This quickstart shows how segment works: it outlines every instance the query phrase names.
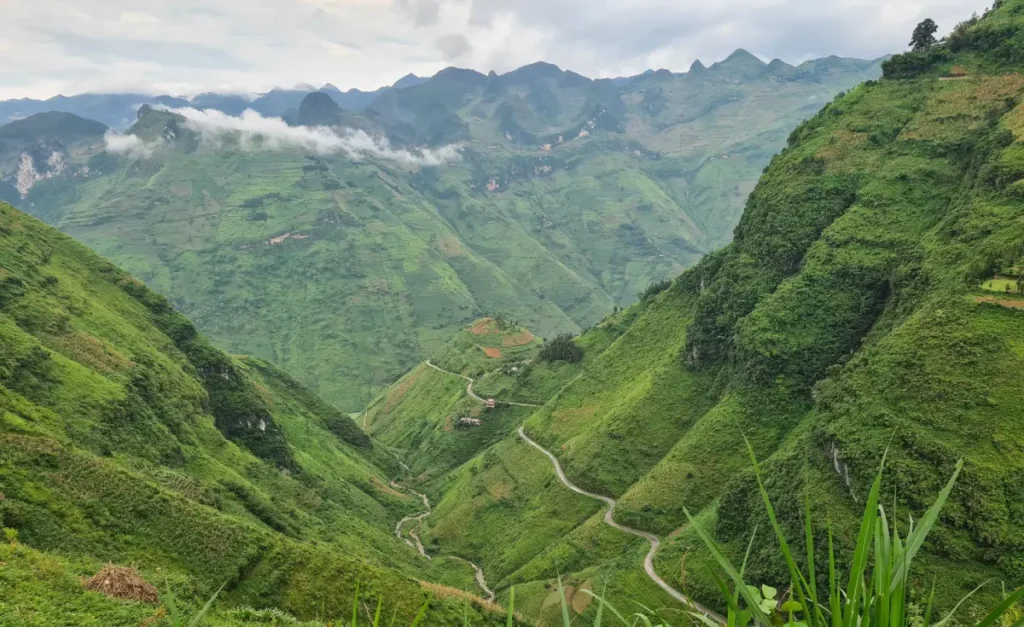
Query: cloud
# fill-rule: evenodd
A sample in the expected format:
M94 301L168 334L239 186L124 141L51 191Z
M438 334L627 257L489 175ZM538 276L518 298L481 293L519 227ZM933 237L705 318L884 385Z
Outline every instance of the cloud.
M125 155L131 157L136 158L140 157L145 158L152 156L156 149L160 147L160 142L144 142L139 136L128 134L122 135L112 131L108 131L104 136L105 148L108 152Z
M472 49L472 45L466 37L459 33L452 33L438 38L435 42L435 46L440 50L445 61L451 62L461 58L470 53Z
M437 166L460 158L460 148L456 144L434 149L405 150L392 148L385 138L376 138L361 130L296 127L290 126L278 118L268 118L248 109L239 116L230 116L215 110L199 110L191 108L164 109L185 118L187 128L198 133L203 141L216 144L235 142L244 150L271 150L292 147L324 154L341 154L354 159L369 156L408 165Z
M440 12L442 0L397 0L397 6L412 16L415 26L426 26L436 24L440 18Z
M453 63L482 71L506 71L541 59L595 78L639 73L654 66L684 71L696 57L707 63L724 58L740 46L764 57L794 62L831 54L867 58L903 51L915 25L927 16L936 20L944 33L973 12L984 10L993 0L731 0L727 2L679 2L675 0L248 0L105 0L41 0L0 3L0 99L109 90L111 85L132 85L132 91L180 94L207 91L262 91L303 82L372 89L391 83L409 72L428 76Z

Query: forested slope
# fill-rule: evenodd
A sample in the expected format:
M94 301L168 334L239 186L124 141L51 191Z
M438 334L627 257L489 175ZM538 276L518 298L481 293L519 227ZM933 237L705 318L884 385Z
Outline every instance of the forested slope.
M0 582L0 624L89 625L138 624L159 610L148 604L122 604L81 589L76 578L92 576L105 561L135 566L164 593L169 586L188 602L205 599L225 583L220 607L252 606L282 610L306 619L336 617L349 610L357 582L367 595L387 594L389 606L410 621L427 596L415 579L443 577L391 534L396 520L419 506L414 498L387 485L399 466L346 416L273 366L255 358L233 357L213 348L166 300L76 242L7 205L0 205L0 523L7 531ZM461 612L438 600L431 610L436 625ZM218 618L224 624L240 624L227 609Z
M619 497L618 520L669 538L655 562L661 575L712 605L718 595L708 572L712 565L682 512L689 509L739 560L755 528L767 525L742 440L747 435L764 464L767 485L791 538L799 538L804 493L810 496L818 548L825 547L830 521L842 564L869 484L888 449L885 489L901 525L927 507L962 457L967 464L918 570L913 596L923 606L933 578L937 583L937 602L945 608L990 578L1012 587L1024 584L1021 487L1024 476L1024 314L1018 278L1024 253L1023 42L1024 2L1013 0L956 29L946 42L887 61L885 78L858 86L793 131L784 150L774 158L748 200L732 243L679 276L667 290L603 322L577 340L586 352L582 365L536 364L519 380L522 395L543 387L549 400L526 421L527 432L558 456L572 480L588 490ZM427 536L479 560L500 587L523 582L540 614L545 582L554 572L573 571L572 584L609 576L611 592L665 602L641 576L639 544L600 526L597 504L560 489L543 457L511 436L431 485L440 501ZM763 537L754 543L747 579L785 588L788 575L775 543ZM967 605L982 606L998 595L999 584L990 584ZM972 607L959 620L971 625Z

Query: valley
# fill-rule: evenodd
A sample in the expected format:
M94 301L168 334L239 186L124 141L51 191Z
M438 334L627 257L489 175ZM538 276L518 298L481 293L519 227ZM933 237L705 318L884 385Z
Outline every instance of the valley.
M545 62L489 74L455 67L372 91L299 87L250 96L207 92L185 98L121 93L0 101L0 335L0 627L286 627L663 625L829 627L1024 626L1024 46L1024 0L999 1L944 33L928 18L914 28L909 51L869 61L830 56L793 65L737 50L713 64L596 80ZM444 27L464 17L482 30L499 18L397 3L415 29ZM471 58L480 43L445 35L435 43L446 57Z
M216 102L154 102L111 144L102 125L72 115L39 114L9 123L0 130L0 197L81 240L163 294L221 347L272 361L345 411L359 411L386 385L439 348L453 334L480 316L506 316L545 338L590 327L616 307L630 305L649 284L675 275L729 240L751 187L792 126L816 111L837 92L879 75L879 62L829 57L794 66L764 63L742 50L719 63L684 73L651 73L621 83L592 79L544 63L493 76L452 68L424 81L385 92L359 109L344 109L325 91L298 97L296 126L274 126L281 138L264 142L217 108L183 110ZM362 129L392 146L347 154L303 124ZM460 149L443 164L427 164L401 155L424 149L440 154L451 145ZM274 118L251 118L266 132ZM254 105L268 117L279 113Z

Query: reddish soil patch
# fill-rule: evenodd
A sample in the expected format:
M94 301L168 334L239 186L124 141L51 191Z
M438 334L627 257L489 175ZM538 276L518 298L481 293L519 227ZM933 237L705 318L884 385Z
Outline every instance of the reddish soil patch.
M481 349L487 357L495 359L500 359L502 356L501 350L499 348L485 347L480 347Z
M380 491L405 500L409 499L408 495L396 490L375 475L371 475L370 480L376 489Z
M1024 309L1024 300L1006 300L988 296L975 296L974 299L976 303L990 303L1009 308L1018 309Z
M534 336L529 330L523 330L514 335L502 338L501 346L505 348L517 347L526 345L533 341Z
M474 326L470 328L470 332L475 335L484 335L493 333L496 331L495 326L495 321L491 318L483 318L477 322Z

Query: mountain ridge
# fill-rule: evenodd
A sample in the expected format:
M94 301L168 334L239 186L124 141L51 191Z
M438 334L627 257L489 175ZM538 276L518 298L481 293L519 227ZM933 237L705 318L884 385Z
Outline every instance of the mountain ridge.
M876 74L852 65L813 81L798 76L741 78L710 70L701 78L657 72L617 86L610 80L592 81L547 64L499 76L452 69L418 85L387 91L362 111L347 110L323 95L304 95L290 122L332 127L332 133L307 133L302 126L268 142L266 132L212 131L199 113L173 119L148 108L120 140L123 151L101 150L76 158L75 166L49 178L43 164L54 154L70 161L70 152L58 146L48 147L28 183L18 184L19 161L0 169L9 200L84 240L168 296L222 347L272 360L346 410L358 411L385 385L441 345L449 335L479 316L500 314L521 322L543 338L587 328L617 306L627 305L651 283L675 274L727 240L745 195L789 128L837 91ZM422 165L432 150L448 156L441 165ZM324 117L298 119L314 100ZM339 147L365 141L354 156ZM343 352L325 348L340 339Z

